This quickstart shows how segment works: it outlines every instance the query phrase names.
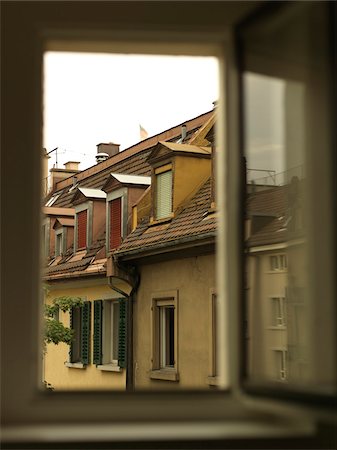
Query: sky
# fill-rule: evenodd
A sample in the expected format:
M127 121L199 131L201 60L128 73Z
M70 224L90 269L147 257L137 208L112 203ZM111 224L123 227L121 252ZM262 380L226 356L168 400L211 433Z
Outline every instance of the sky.
M44 146L48 152L57 147L58 168L64 168L63 164L68 161L79 161L81 171L95 164L96 145L103 142L112 142L120 144L120 150L130 147L140 141L140 125L147 131L149 137L213 109L213 102L218 99L218 60L211 57L159 56L47 52L44 59ZM56 165L56 151L50 154L49 167Z

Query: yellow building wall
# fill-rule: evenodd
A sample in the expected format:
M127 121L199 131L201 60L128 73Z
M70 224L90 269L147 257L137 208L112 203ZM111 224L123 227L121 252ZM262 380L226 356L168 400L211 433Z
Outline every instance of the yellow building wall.
M180 156L176 156L174 160L173 199L173 210L175 211L181 204L194 195L211 175L211 159L196 158Z
M120 372L99 371L92 362L93 358L93 302L91 308L91 337L90 341L91 363L83 369L66 367L64 363L69 361L69 346L65 344L61 343L57 345L53 344L47 344L44 362L44 380L51 384L55 390L81 390L92 389L125 390L126 377L125 368ZM80 297L88 301L118 298L121 297L107 285L93 285L89 287L74 287L70 288L65 284L57 289L52 287L46 299L46 303L50 303L54 298L62 296L69 296ZM69 327L69 312L64 313L60 311L60 319L65 325Z
M208 382L211 355L210 346L211 333L210 326L210 306L212 289L215 289L215 255L206 255L140 266L141 281L134 307L134 363L135 389L209 389ZM164 291L171 291L178 290L178 338L177 361L179 377L179 381L155 380L150 378L152 367L152 336L151 332L152 324L151 298L154 293L159 294Z

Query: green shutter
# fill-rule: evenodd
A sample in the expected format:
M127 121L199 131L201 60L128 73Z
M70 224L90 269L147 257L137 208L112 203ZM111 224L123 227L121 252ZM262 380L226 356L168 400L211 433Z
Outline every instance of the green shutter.
M70 345L69 352L69 362L73 362L73 340ZM73 329L73 308L71 308L69 312L70 318L70 329L74 330Z
M93 345L93 363L97 365L102 364L102 320L103 300L94 301L94 322Z
M126 367L126 345L127 323L127 303L126 299L119 299L119 329L118 352L118 361L119 367L124 368Z
M84 364L89 364L90 360L90 330L91 302L85 301L81 309L81 362Z

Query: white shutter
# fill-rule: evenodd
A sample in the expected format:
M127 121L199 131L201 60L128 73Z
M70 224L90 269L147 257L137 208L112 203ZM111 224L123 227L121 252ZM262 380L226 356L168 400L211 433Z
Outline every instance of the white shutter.
M156 219L164 218L169 216L172 211L172 171L168 171L157 175L156 178Z

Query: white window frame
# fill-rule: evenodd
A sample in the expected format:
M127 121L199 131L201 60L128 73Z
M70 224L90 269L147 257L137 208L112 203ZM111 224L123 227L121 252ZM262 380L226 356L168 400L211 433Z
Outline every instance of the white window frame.
M25 191L25 233L21 233L23 225L12 220L5 221L1 230L6 237L2 251L4 276L2 315L3 348L2 357L2 384L7 387L2 391L2 440L15 443L68 441L91 442L166 439L208 439L313 436L316 428L317 409L306 409L300 420L296 408L291 404L250 399L250 409L243 407L245 395L239 384L240 358L239 307L235 299L239 298L240 227L238 222L239 174L240 169L237 110L238 106L238 72L230 16L226 14L224 2L210 3L201 28L197 18L190 21L189 27L178 21L175 8L154 5L150 19L154 21L152 27L138 19L137 8L118 6L114 14L107 14L115 7L114 2L102 2L102 8L88 1L83 9L60 2L56 5L41 2L31 3L21 12L14 9L23 6L17 2L8 2L2 9L15 8L7 13L4 29L6 64L1 64L7 80L6 93L3 100L7 111L5 144L21 161L17 166L17 158L4 158L2 162L3 176L11 187L4 194L2 217L13 218L17 216L17 200ZM222 148L217 154L217 205L219 210L217 263L219 308L226 327L219 331L221 342L231 342L220 355L223 384L231 388L231 394L206 392L201 395L172 392L146 396L142 394L126 397L115 392L96 393L72 393L47 395L35 388L42 374L41 351L36 344L41 337L42 297L39 305L40 279L39 255L40 235L40 160L42 118L42 51L47 50L102 50L115 52L210 55L219 57L221 94L218 109L217 148ZM312 187L308 196L314 207L314 221L309 233L311 248L310 286L313 298L335 299L333 238L334 234L331 183L331 155L329 151L312 152L309 170L313 173L324 173L319 184ZM248 2L241 5L241 18L261 4ZM17 284L18 255L25 268ZM11 182L13 172L21 182L16 185ZM22 382L22 367L30 368L25 373L25 383ZM123 28L115 25L124 17ZM321 143L313 142L312 147L318 148ZM316 345L324 346L319 337ZM20 354L20 358L12 358L13 354Z
M269 256L270 267L270 271L275 272L281 272L287 271L288 267L287 254L285 253L281 253L283 254L273 254Z
M179 381L179 372L178 368L179 356L178 351L179 347L178 320L179 315L178 302L178 290L173 290L171 291L166 291L156 292L151 295L152 298L151 307L152 318L151 323L152 327L151 334L151 344L152 366L152 370L149 375L151 379L171 381L175 382ZM174 309L174 328L173 332L174 346L174 364L172 365L166 363L167 357L166 351L167 337L165 320L167 311L169 309Z
M270 305L270 326L273 328L285 328L286 326L286 300L284 296L275 296L277 295L269 297ZM278 314L274 315L275 309L274 304L278 304L277 305L276 309L278 310Z
M61 228L55 230L55 257L64 255L66 251L66 246L67 232L66 227L59 227ZM60 242L60 248L57 247Z
M173 174L172 165L170 168L166 168L166 165L164 171L163 169L162 171L160 167L156 169L155 170L155 220L160 220L165 219L169 217L171 217L173 210ZM162 215L161 213L159 216L159 204L162 200L162 196L160 197L159 198L158 185L158 179L168 173L170 173L170 189L169 193L170 209L167 214Z
M108 300L103 300L103 322L102 326L103 330L102 342L103 352L103 365L118 365L118 344L119 340L118 336L119 326L119 305L118 301ZM115 322L117 316L117 323Z
M276 377L276 381L283 381L281 382L287 381L288 375L288 367L287 358L288 353L286 349L282 349L277 348L273 349L272 349L275 359L275 371L277 375Z

